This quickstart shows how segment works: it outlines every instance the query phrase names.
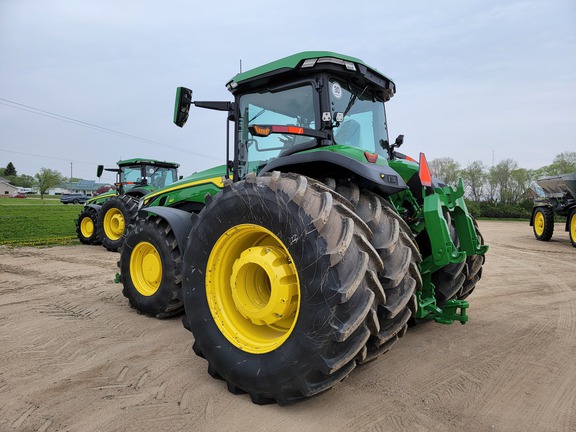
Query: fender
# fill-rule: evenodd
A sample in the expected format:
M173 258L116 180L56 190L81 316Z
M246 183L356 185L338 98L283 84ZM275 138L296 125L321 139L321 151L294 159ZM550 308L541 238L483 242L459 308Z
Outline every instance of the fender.
M99 214L100 208L101 210L102 205L98 204L94 204L90 203L89 204L85 204L85 207L89 207L95 209Z
M396 171L387 165L381 165L362 163L350 157L337 153L329 151L317 151L311 152L293 154L273 160L262 169L261 174L275 170L295 172L315 178L333 175L333 171L348 172L354 174L360 178L366 180L366 186L373 186L386 196L400 192L408 188L405 182Z
M194 223L191 213L178 209L167 207L154 206L146 208L140 210L138 216L143 218L150 214L152 214L160 217L167 221L171 228L176 238L180 251L184 252L186 245L188 235Z

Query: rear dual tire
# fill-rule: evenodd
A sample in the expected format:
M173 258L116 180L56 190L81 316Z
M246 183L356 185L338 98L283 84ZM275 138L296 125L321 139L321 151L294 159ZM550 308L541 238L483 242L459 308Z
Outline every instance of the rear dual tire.
M366 361L369 353L376 356L384 344L375 341L383 330L376 311L386 309L384 290L378 276L384 269L382 259L368 240L373 236L371 231L337 194L324 185L306 177L275 172L271 175L251 176L237 183L226 182L224 189L213 201L209 198L190 234L184 260L183 294L186 313L183 324L194 333L194 352L208 361L208 371L214 377L225 380L231 393L249 393L253 402L260 404L275 402L285 405L325 391L346 377L359 362ZM400 292L400 304L395 316L403 314L412 294ZM394 336L402 332L405 326L390 322Z

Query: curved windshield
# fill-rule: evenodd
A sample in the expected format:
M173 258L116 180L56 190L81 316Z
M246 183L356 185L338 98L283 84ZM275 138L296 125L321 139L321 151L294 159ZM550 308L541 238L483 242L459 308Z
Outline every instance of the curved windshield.
M160 167L149 165L143 167L140 165L133 165L129 166L123 166L121 173L121 181L124 185L124 190L127 191L136 186L143 185L150 185L156 188L161 188L170 184L177 180L177 173L176 168Z
M314 95L314 89L310 84L274 92L246 94L240 98L239 107L240 118L238 124L240 171L241 178L248 172L256 170L264 165L270 160L277 157L281 152L289 149L298 144L312 140L310 137L290 134L271 134L265 137L252 135L248 128L253 125L274 125L297 126L314 129L317 124Z
M369 88L348 90L344 84L333 78L330 82L330 103L332 118L335 118L336 112L345 114L343 120L334 130L334 143L357 147L387 157L387 153L382 147L381 142L388 142L388 134L385 113L384 102L374 98Z

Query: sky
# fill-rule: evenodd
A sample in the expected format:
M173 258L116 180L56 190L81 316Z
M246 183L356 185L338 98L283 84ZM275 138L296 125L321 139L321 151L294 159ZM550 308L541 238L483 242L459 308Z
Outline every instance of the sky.
M226 113L192 107L187 125L182 130L172 123L176 86L193 88L195 100L233 100L224 84L237 73L269 62L301 51L328 50L359 58L394 80L398 91L387 105L388 126L392 140L401 133L405 136L402 152L415 156L423 151L429 160L450 156L464 167L477 159L488 166L511 157L523 168L533 169L550 164L558 153L576 150L576 0L483 0L343 1L317 2L294 0L287 2L262 1L116 0L0 0L0 168L12 162L19 174L34 175L43 167L60 171L64 176L95 180L97 164L113 167L121 159L144 157L180 163L181 176L225 163ZM113 173L104 173L102 182L113 182Z

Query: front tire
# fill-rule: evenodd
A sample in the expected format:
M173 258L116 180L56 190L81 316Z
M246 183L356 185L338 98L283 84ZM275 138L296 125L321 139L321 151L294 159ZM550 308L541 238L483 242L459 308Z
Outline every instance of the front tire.
M276 402L285 405L325 391L346 377L355 367L371 334L367 319L375 299L375 292L383 290L375 274L382 269L382 262L367 240L369 229L322 184L304 176L276 173L259 177L250 174L246 180L236 183L226 182L224 189L212 200L208 200L190 234L184 260L183 296L186 313L183 324L194 333L194 352L208 361L208 371L214 377L225 379L232 393L249 393L253 402L260 404Z
M79 241L84 244L91 245L101 244L100 231L98 228L98 211L92 207L85 207L79 215L78 218L76 231Z
M549 241L552 237L554 229L554 215L553 211L551 207L539 207L534 211L533 222L533 228L534 234L537 240L544 241Z
M139 218L126 234L124 243L120 250L120 259L118 263L120 270L120 280L123 285L123 294L129 301L130 306L145 315L158 318L167 318L181 314L184 308L181 298L181 266L182 258L178 243L170 226L163 218L156 216L149 216L143 219Z
M108 250L114 252L118 251L124 240L124 235L128 226L136 217L137 213L138 201L133 197L126 195L120 195L109 199L105 201L101 208L98 220L98 228L101 233L103 246Z

